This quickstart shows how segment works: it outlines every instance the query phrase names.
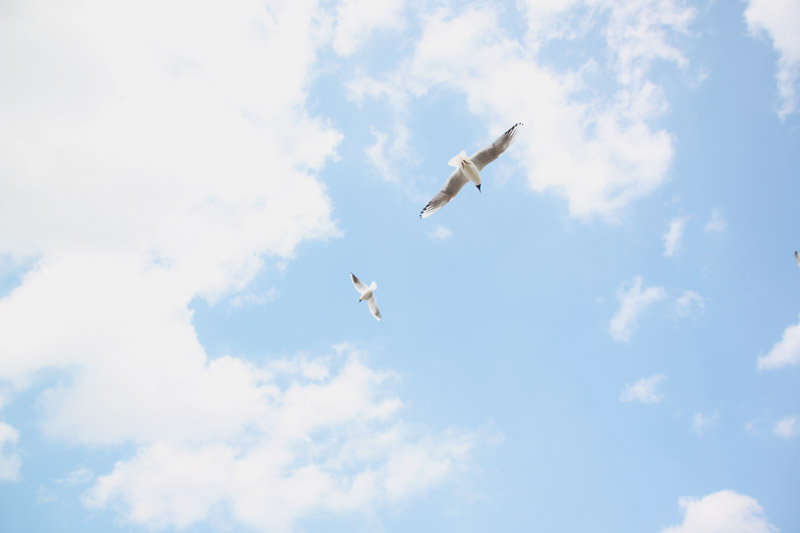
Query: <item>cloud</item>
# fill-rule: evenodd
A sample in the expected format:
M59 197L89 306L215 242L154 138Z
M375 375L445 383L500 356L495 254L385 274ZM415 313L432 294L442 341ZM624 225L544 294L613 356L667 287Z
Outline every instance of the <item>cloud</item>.
M780 100L777 112L781 119L785 119L787 115L796 111L798 106L798 84L800 80L800 38L796 30L800 22L800 6L795 0L749 0L745 13L748 29L753 36L763 35L772 41L773 46L778 54L776 81Z
M404 4L404 0L344 0L337 6L336 21L333 42L334 50L341 55L350 55L363 45L373 31L378 30L397 30L402 28L404 21L402 15Z
M260 306L274 301L280 296L280 292L277 288L273 287L265 291L257 292L250 290L242 291L234 296L230 301L230 306L233 308L242 308L252 306Z
M774 345L767 355L758 357L757 364L759 370L774 369L800 364L800 322L797 324L788 326L784 331L782 339Z
M18 454L11 452L7 449L15 445L18 439L18 432L12 427L4 422L0 422L0 481L17 481L19 477L19 473L21 462Z
M326 371L304 376L303 365L281 364L266 369L260 383L262 398L252 400L261 406L261 415L241 423L238 438L171 441L160 440L140 446L134 458L117 462L112 472L97 479L84 501L91 509L120 505L128 521L155 526L185 527L206 519L214 509L222 509L239 522L255 528L271 530L290 529L294 522L307 513L324 511L334 513L351 512L405 500L443 482L464 466L476 441L476 435L448 432L438 435L427 435L396 418L402 404L398 398L386 394L385 382L391 376L368 368L350 347L339 348L344 361L336 368L336 357L314 361Z
M656 390L661 383L666 380L666 376L662 374L656 374L647 378L642 378L633 384L626 384L624 389L620 394L620 402L631 402L635 401L647 404L654 403L658 403L663 399L663 395Z
M0 7L0 51L0 68L5 74L0 81L0 144L0 253L18 264L33 263L17 287L0 299L0 380L17 392L37 385L38 424L52 442L91 447L107 445L136 450L133 456L120 456L111 472L96 475L85 504L97 509L115 509L133 523L179 527L203 520L218 506L240 521L262 529L288 527L308 511L366 512L373 506L407 499L447 480L464 465L475 438L469 433L425 431L399 419L400 399L386 391L390 373L371 369L353 349L341 346L328 357L263 363L227 355L210 359L198 338L192 319L192 300L255 302L249 286L263 265L290 261L301 243L338 237L331 201L317 173L336 157L341 136L325 118L306 111L306 98L318 50L330 43L330 23L316 1L243 2L228 6L191 2L111 4L97 0L67 5L33 1ZM8 451L18 433L4 423L0 427L0 477L16 478L20 457Z
M608 331L614 340L618 341L629 342L634 329L638 322L638 317L648 307L666 297L666 291L661 287L647 287L643 289L643 281L641 276L635 276L631 281L622 283L617 291L617 298L620 302L620 307L610 320Z
M675 218L670 222L668 230L664 235L663 239L665 248L664 253L665 257L673 257L676 252L678 251L685 226L688 220L688 217L681 217Z
M688 497L680 498L679 504L684 514L684 519L682 524L662 529L662 533L770 533L779 531L763 517L763 510L755 498L745 495L739 494L731 490L722 490L699 499Z
M703 312L705 308L705 302L702 296L697 292L690 290L685 290L675 301L675 311L679 317L689 317Z
M64 477L55 480L55 484L67 487L74 487L89 484L94 478L94 473L85 467L80 466L66 474Z
M456 13L444 8L421 16L422 33L411 54L381 81L361 75L352 86L372 89L352 92L355 99L366 97L386 98L393 107L441 88L465 96L468 109L489 125L489 139L520 120L526 125L510 153L524 167L529 188L536 192L551 191L567 200L570 214L581 217L593 215L613 216L635 199L649 193L665 181L673 150L673 140L669 133L650 124L666 107L666 99L660 87L646 76L653 61L667 61L682 67L687 63L672 37L685 33L694 12L676 3L651 0L633 4L618 2L570 2L563 8L545 9L556 20L570 10L580 22L572 29L574 39L585 39L599 28L606 46L574 69L560 72L538 61L535 51L542 42L564 33L536 17L542 10L541 3L531 3L524 10L528 16L528 36L524 43L510 37L501 26L494 8L471 7ZM609 93L597 91L600 85L613 87ZM605 78L607 71L614 74L612 81ZM403 108L395 114L403 121Z
M693 427L696 432L700 435L702 435L706 428L716 425L716 423L718 416L718 411L716 411L711 415L706 415L699 412L694 416L693 421Z
M722 232L726 230L727 224L725 217L721 208L712 208L711 216L704 229L707 232Z
M788 416L775 423L774 429L773 430L775 434L783 438L788 439L800 434L800 417L794 416Z
M438 225L435 230L429 233L429 237L433 240L438 241L442 241L448 239L452 237L453 233L450 229L442 225Z

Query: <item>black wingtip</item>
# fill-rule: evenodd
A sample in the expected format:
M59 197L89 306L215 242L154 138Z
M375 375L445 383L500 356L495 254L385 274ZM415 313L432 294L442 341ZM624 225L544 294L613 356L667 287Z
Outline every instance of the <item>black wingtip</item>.
M480 193L481 191L481 185L480 184L476 185L476 186Z

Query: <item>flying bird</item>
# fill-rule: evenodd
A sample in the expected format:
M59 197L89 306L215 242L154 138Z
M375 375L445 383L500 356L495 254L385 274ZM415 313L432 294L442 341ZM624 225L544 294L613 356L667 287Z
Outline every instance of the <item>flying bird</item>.
M381 321L381 315L378 308L374 292L378 288L374 280L368 288L363 282L362 282L352 273L350 273L351 280L355 288L360 295L359 302L366 300L372 315L376 320Z
M799 268L800 266L800 254L798 254L798 251L795 251L795 256L796 262L798 266Z
M523 123L517 123L504 133L493 143L479 150L469 158L463 150L449 161L448 164L457 168L451 174L440 192L436 194L420 213L420 218L423 219L438 211L452 199L468 181L473 182L480 192L481 188L481 180L480 171L503 153L514 140L518 128Z

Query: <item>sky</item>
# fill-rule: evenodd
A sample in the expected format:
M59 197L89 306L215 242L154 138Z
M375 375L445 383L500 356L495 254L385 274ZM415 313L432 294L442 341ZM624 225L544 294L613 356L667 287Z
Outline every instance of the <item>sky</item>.
M793 255L800 245L800 7L798 0L530 0L475 2L416 0L311 0L135 2L12 0L0 3L0 372L0 532L433 531L529 531L643 533L763 533L800 531L800 271ZM446 161L463 150L472 154L518 122L523 124L508 151L482 171L482 190L468 185L440 211L422 221L418 215L451 173ZM383 321L374 320L349 281L351 271L367 284L374 282Z

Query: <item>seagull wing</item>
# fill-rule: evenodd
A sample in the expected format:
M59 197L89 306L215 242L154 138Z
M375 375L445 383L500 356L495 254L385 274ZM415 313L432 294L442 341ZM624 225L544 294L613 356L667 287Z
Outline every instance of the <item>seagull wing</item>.
M799 268L800 266L800 254L798 254L798 251L795 251L795 258L798 265Z
M352 273L350 274L351 280L356 290L361 294L368 290L368 287L362 282Z
M372 316L376 318L376 320L381 321L381 314L378 308L376 299L374 295L367 299L368 306Z
M523 123L517 123L504 133L493 143L479 150L474 154L470 158L479 171L496 159L504 152L513 141L516 135L518 128Z
M468 178L464 174L459 167L450 175L441 191L434 196L420 213L420 218L424 219L439 210L453 198L467 182Z

